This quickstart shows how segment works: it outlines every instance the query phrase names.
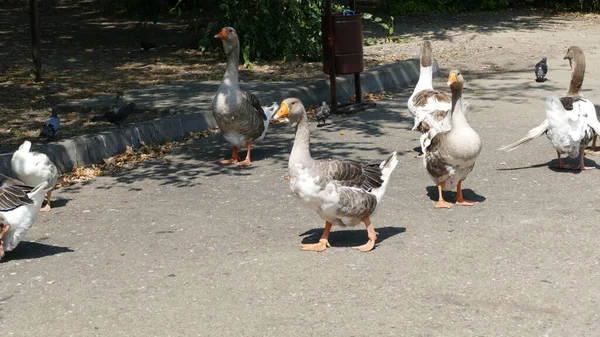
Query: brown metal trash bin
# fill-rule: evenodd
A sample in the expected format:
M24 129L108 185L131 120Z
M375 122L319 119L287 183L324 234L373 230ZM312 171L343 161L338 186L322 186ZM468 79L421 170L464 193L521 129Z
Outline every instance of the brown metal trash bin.
M359 73L363 71L363 26L361 13L355 13L355 15L343 16L341 12L332 12L333 22L334 51L335 61L335 74L348 74ZM322 15L322 30L323 58L323 72L330 75L330 52L328 46L329 27L327 23L327 15Z

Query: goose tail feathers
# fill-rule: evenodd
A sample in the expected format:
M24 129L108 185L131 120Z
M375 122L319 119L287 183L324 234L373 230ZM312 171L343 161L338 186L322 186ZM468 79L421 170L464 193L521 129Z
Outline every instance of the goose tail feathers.
M383 182L380 187L372 189L372 193L376 196L378 202L380 202L384 194L388 184L389 178L396 167L398 163L397 152L393 152L387 159L381 162L380 166L381 172L381 178Z
M504 151L510 152L510 151L514 150L524 144L525 144L547 132L549 124L547 119L538 126L530 130L525 137L511 144L499 148L499 150Z

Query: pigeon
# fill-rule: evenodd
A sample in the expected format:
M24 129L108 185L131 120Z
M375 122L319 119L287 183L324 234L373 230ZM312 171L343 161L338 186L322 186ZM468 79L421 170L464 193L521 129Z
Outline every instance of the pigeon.
M102 115L99 115L92 118L92 122L103 121L107 121L116 125L121 127L121 125L135 109L136 105L132 101L128 105L118 108L113 109L106 112Z
M547 67L547 62L546 64L547 58L543 56L542 60L535 65L536 82L542 82L547 81L545 77L547 73L548 68Z
M142 50L147 51L151 49L157 48L158 46L150 41L142 40L140 44Z
M57 108L53 106L51 117L48 118L43 125L39 137L55 137L59 129L60 125L60 121L57 115Z
M318 107L316 111L316 116L318 123L317 127L320 127L326 124L326 119L330 114L330 109L328 105L327 105L325 101L323 101L321 106Z

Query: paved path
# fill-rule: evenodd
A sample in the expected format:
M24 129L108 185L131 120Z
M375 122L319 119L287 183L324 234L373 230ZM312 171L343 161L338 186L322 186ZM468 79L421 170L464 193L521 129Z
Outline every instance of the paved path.
M392 100L380 101L376 109L334 120L332 125L321 129L311 125L313 156L378 160L397 149L401 160L392 177L388 192L373 222L380 234L375 251L362 254L347 247L366 242L366 232L362 227L350 230L334 229L330 238L333 247L322 253L300 252L299 243L317 241L324 225L316 215L300 207L289 192L286 165L294 134L286 125L273 125L265 142L254 150L254 165L249 168L222 167L215 162L229 155L231 151L219 135L184 145L169 155L170 165L158 159L88 183L57 190L54 211L42 215L26 239L0 268L0 328L5 336L459 336L594 336L600 334L599 201L600 157L590 157L586 163L598 169L580 173L555 171L548 166L555 161L555 153L547 139L541 138L510 154L495 149L515 140L544 119L544 99L549 93L563 94L568 83L569 69L559 52L548 59L553 65L551 81L541 84L534 83L530 69L496 76L471 76L468 72L465 94L472 108L467 117L484 140L484 148L475 168L464 185L467 197L482 201L472 208L434 209L435 188L412 149L418 145L417 133L410 131L413 122L404 115L409 89L396 93ZM587 97L600 101L600 79L591 68L584 85ZM600 55L588 55L588 64L599 64ZM442 89L443 78L435 83Z

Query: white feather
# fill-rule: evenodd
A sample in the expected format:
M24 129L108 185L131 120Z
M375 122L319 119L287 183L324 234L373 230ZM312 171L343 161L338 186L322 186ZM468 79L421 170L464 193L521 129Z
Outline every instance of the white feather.
M39 213L45 194L44 190L47 186L47 182L42 182L33 189L27 196L35 203L21 206L9 211L0 212L0 222L11 225L8 231L2 238L5 251L11 251L17 246L34 223Z
M57 171L56 167L48 157L44 153L31 152L31 142L25 141L13 155L11 161L11 168L14 174L24 183L29 186L36 186L43 182L47 182L47 190L54 188L57 180Z

